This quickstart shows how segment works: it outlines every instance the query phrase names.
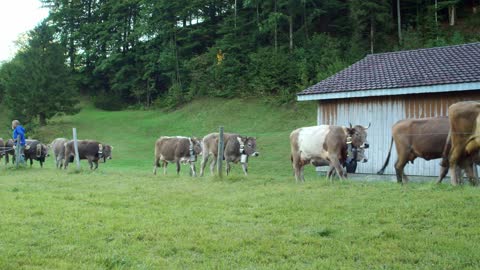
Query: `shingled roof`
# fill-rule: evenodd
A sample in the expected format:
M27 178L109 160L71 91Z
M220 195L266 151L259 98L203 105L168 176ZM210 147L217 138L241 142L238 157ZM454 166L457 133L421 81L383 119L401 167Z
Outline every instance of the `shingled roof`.
M373 90L384 90L428 86L480 82L480 42L469 44L423 49L374 54L369 55L358 62L334 75L298 93L299 100L305 95L318 95L347 92L355 97L359 95L350 92L365 91L378 95Z

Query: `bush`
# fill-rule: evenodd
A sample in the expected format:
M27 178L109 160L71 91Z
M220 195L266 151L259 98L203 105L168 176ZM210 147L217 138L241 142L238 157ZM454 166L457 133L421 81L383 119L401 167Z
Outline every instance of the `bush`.
M104 92L103 92L93 98L93 103L95 107L103 110L112 111L118 111L124 109L126 106L121 97L117 95L113 94L108 94Z

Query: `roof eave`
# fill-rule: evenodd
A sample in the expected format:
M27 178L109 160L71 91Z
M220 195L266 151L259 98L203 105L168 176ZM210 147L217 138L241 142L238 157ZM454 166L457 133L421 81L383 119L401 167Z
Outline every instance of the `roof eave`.
M334 99L343 99L367 97L384 96L406 95L411 94L434 93L438 93L462 91L480 90L480 81L478 82L461 83L449 84L435 85L423 86L400 88L393 88L362 90L331 93L305 94L301 95L297 95L297 101L327 100Z

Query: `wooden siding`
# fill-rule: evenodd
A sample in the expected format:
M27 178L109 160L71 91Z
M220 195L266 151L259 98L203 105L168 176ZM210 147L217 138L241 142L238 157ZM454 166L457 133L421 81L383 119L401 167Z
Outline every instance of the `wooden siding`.
M317 120L318 124L341 125L355 124L368 125L369 121L372 124L369 130L367 139L370 144L370 148L366 152L368 158L368 162L359 164L357 168L357 173L362 173L375 174L382 166L388 153L391 137L391 128L393 124L402 119L447 116L449 106L459 101L470 100L480 100L480 90L472 91L450 93L376 97L319 101L318 106L318 116ZM413 164L408 163L404 171L407 175L430 176L438 176L439 172L439 160L426 161L422 159L416 159ZM393 147L391 160L385 172L387 174L394 174L394 164L397 158L395 147Z

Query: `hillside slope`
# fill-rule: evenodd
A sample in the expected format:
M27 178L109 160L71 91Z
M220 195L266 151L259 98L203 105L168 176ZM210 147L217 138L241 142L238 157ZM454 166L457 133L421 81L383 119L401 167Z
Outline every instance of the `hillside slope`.
M274 172L276 176L285 175L291 176L292 172L290 162L289 134L293 129L303 126L315 124L316 112L315 103L300 103L295 107L280 107L266 104L258 101L235 99L231 100L217 99L202 99L187 105L173 112L165 112L157 110L141 111L130 110L115 112L102 111L94 108L90 105L85 106L79 114L72 116L64 116L55 118L50 121L48 126L39 130L37 137L43 141L48 142L57 137L72 138L72 127L77 127L79 139L96 139L114 146L113 159L105 165L101 164L102 170L134 170L140 172L151 172L153 161L153 148L155 140L162 135L170 136L177 135L202 137L210 132L217 132L219 126L224 126L226 132L235 132L246 135L257 137L257 150L261 153L259 157L250 159L250 173L255 174L269 175ZM234 166L233 173L240 174L241 170L239 166ZM183 175L188 172L186 168L181 170ZM46 161L50 167L53 162ZM174 173L172 165L169 170Z

